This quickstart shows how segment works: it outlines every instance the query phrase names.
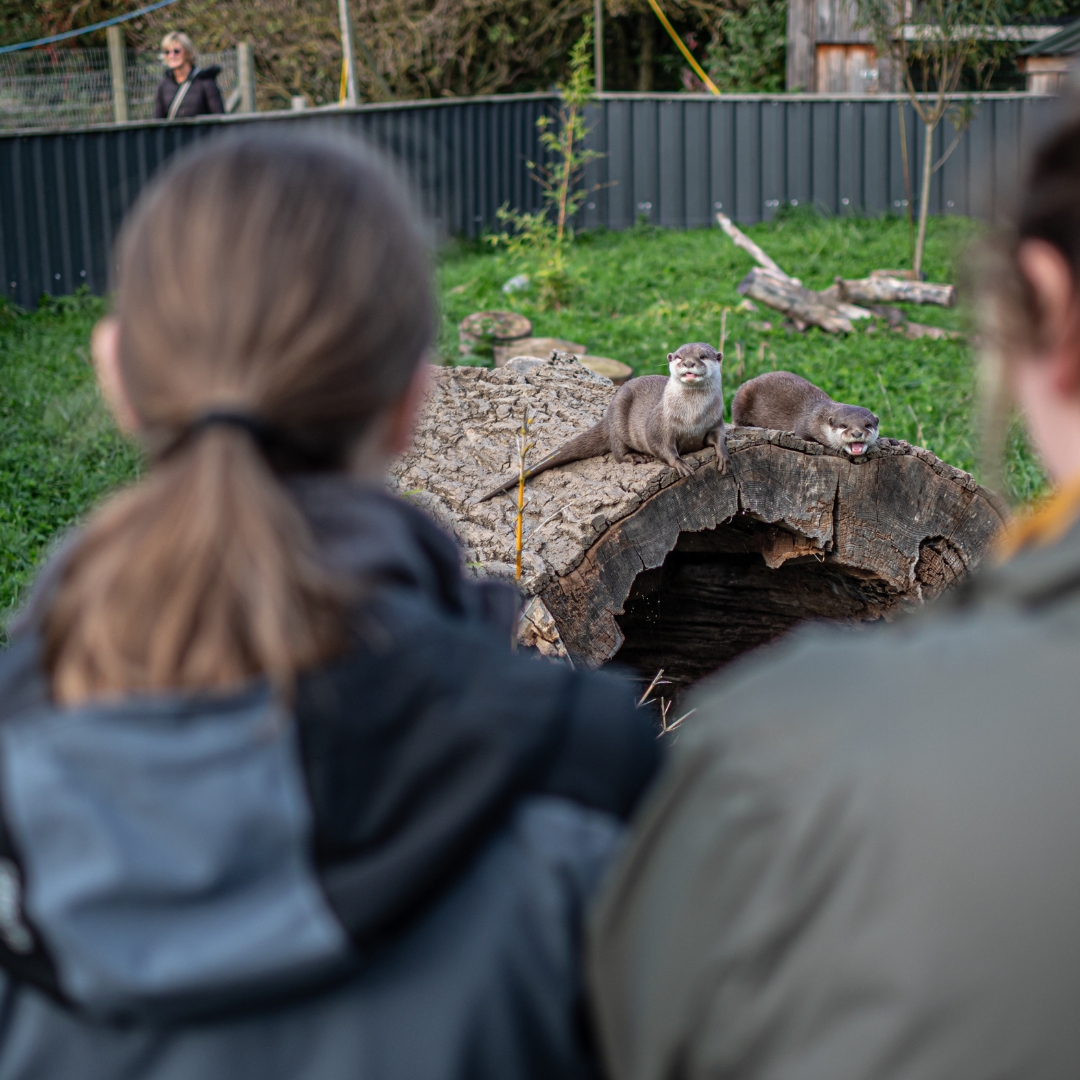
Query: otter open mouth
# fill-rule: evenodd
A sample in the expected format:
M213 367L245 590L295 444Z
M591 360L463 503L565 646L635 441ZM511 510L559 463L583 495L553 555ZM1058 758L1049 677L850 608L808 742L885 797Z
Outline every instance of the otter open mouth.
M849 444L847 448L849 453L853 456L859 456L865 453L867 448L865 443L859 442L854 442Z
M692 382L699 381L703 376L694 372L684 372L680 375L681 381Z

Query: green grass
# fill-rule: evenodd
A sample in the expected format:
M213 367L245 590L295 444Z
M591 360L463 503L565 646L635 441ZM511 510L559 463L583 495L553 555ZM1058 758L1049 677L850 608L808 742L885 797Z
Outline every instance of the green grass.
M456 323L469 312L492 308L519 309L533 320L535 334L583 341L593 353L625 360L640 374L666 371L665 354L688 340L718 340L722 309L729 308L725 381L728 400L742 380L774 367L801 373L841 400L868 406L881 416L883 434L921 443L947 461L976 473L973 354L964 342L908 340L881 327L871 334L863 325L849 337L786 331L776 312L739 313L736 286L753 263L718 230L678 232L638 227L630 232L585 234L576 242L572 261L580 283L572 304L558 313L537 311L527 295L509 298L500 291L503 282L523 267L482 245L455 245L444 252L439 271L443 310L439 349L446 358L457 358ZM0 305L0 616L14 606L50 543L112 488L138 474L139 453L117 434L97 395L87 357L89 329L106 308L102 301L86 295L45 302L37 311L19 314ZM901 220L828 219L801 213L747 231L787 270L812 287L824 287L838 274L857 278L878 267L903 266L907 255L907 225ZM976 231L974 223L956 218L932 220L926 269L933 280L956 280L959 258ZM1042 473L1017 433L1013 436L1006 475L1013 499L1026 501L1045 487ZM908 311L918 321L963 329L962 312L914 307Z
M978 474L973 351L965 341L909 340L880 324L858 323L855 334L834 337L814 328L803 334L785 328L780 314L763 307L755 314L735 310L741 299L735 289L754 262L717 229L681 232L641 227L626 232L584 234L576 241L573 258L579 284L572 304L557 312L540 311L528 294L503 295L500 285L526 267L482 244L458 246L445 254L439 280L444 305L439 349L452 362L457 354L456 323L470 311L512 308L531 318L535 335L560 337L585 344L591 353L626 361L637 374L666 373L666 354L688 340L718 341L722 311L728 307L725 388L728 403L742 381L773 368L795 371L840 400L870 408L880 416L882 434L919 443L954 465ZM746 231L787 271L814 289L830 285L835 276L863 277L873 269L908 265L908 227L903 219L826 218L801 210ZM931 220L925 265L930 280L956 281L965 250L977 235L978 225L964 218ZM1015 432L1007 464L1007 482L1013 499L1026 502L1045 488L1044 474ZM911 320L965 331L964 312L928 306L902 305Z
M18 314L0 306L0 614L9 611L17 602L45 550L59 533L108 491L138 472L138 452L118 435L99 400L88 358L88 335L94 321L105 310L102 300L85 295L48 302L34 313Z

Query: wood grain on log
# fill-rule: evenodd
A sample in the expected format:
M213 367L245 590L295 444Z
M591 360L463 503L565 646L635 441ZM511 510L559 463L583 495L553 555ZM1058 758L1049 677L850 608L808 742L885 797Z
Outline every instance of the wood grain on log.
M576 662L596 666L617 658L651 677L660 666L679 683L686 683L808 617L860 622L885 618L942 590L980 561L1007 514L1001 502L967 475L920 449L886 438L857 462L787 433L729 428L730 471L719 475L711 449L691 456L699 467L685 480L660 462L615 464L610 455L554 469L528 482L522 589L532 603L523 621L521 639L550 655L566 653ZM415 448L395 466L394 487L457 536L473 573L512 579L515 508L510 495L477 505L474 498L511 469L513 439L526 401L534 411L535 461L599 419L614 392L613 385L562 355L532 370L435 369L433 390L418 426Z
M831 333L849 333L854 330L851 321L838 310L836 306L813 291L761 268L753 268L739 284L737 291L805 323L816 326Z
M957 291L955 285L907 280L878 276L865 279L848 280L837 277L835 283L839 290L841 299L860 304L872 304L905 302L954 307L957 301Z

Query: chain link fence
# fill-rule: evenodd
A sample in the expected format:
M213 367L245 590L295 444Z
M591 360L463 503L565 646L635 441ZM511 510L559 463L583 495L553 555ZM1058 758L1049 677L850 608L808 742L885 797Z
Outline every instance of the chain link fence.
M108 50L101 48L81 49L40 49L0 56L0 130L25 129L56 129L114 122L113 92ZM157 53L127 53L126 83L129 120L151 120L155 90L164 72ZM231 49L224 52L199 54L199 67L217 65L222 69L217 80L227 111L235 109L240 97L237 52Z

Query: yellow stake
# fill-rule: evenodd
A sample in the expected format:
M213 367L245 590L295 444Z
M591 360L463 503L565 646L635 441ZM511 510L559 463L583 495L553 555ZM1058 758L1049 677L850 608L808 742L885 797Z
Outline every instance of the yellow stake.
M344 58L342 62L339 95L339 104L344 104L347 96L347 66Z
M519 476L515 539L515 580L520 580L522 572L523 526L523 516L525 505L524 496L525 492L526 470L525 465L528 452L536 445L528 442L528 429L532 421L529 415L529 409L527 404L523 411L522 425L517 436L516 445L518 456Z
M716 95L720 96L720 91L701 67L684 43L675 31L659 6L657 0L649 0L650 5L666 30L691 66L693 70L711 92Z

